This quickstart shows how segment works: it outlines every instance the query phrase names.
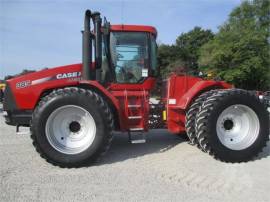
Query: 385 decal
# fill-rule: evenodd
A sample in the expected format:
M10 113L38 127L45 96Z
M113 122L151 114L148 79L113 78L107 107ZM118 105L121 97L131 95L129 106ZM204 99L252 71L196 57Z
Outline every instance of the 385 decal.
M25 81L23 81L16 83L16 88L18 89L27 87L27 86L31 85L31 81L29 80Z

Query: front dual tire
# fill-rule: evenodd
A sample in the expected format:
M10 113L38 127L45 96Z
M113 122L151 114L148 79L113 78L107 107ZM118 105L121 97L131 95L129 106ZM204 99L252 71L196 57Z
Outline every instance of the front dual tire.
M42 157L52 164L62 167L77 167L90 164L94 162L108 150L112 139L113 117L111 112L107 104L102 97L93 91L74 87L73 87L56 90L41 99L33 114L31 129L33 144Z
M229 90L222 90L216 91L206 98L197 109L193 125L196 137L196 141L202 150L212 155L217 159L227 162L245 162L250 160L259 154L269 139L269 116L265 107L255 95L247 91L238 89L231 89Z

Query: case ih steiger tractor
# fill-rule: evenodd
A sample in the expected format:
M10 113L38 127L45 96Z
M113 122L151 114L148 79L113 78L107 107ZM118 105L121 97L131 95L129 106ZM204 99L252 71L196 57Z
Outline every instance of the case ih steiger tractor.
M135 134L146 132L153 123L163 121L166 128L174 134L181 134L186 132L192 145L197 145L204 151L225 162L244 162L250 160L262 150L269 138L269 117L265 106L254 93L239 89L235 89L231 85L221 81L208 80L184 75L171 75L163 84L163 91L159 108L161 112L153 115L149 101L149 95L155 84L157 51L156 40L157 33L155 28L150 26L126 25L112 25L104 19L103 23L99 13L86 10L83 34L82 64L76 64L47 69L13 78L7 81L4 102L4 114L7 124L18 126L30 126L33 145L43 158L52 164L64 167L79 167L93 162L109 149L113 136L112 131L129 132L130 141L134 143L144 142L144 138L134 140Z

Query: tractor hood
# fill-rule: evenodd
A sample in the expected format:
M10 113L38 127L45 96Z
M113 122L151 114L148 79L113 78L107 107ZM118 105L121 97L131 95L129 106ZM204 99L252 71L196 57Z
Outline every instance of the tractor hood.
M51 68L49 68L34 72L16 76L8 80L8 83L12 83L16 82L18 88L19 87L26 87L30 85L34 85L46 82L46 81L50 81L62 79L75 78L80 77L81 75L82 64L71 64L73 65L68 65ZM21 86L18 82L22 82L24 81L28 84Z
M5 92L14 95L15 101L14 99L15 105L19 108L23 106L23 108L30 108L38 101L30 98L36 97L35 98L39 97L43 94L52 91L52 89L55 89L64 87L77 85L82 78L82 64L74 64L52 68L41 70L36 72L30 73L12 78L7 81L7 89L11 92Z

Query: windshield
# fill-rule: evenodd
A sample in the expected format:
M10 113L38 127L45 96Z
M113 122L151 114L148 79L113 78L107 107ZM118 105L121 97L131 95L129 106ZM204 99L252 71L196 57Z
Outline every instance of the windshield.
M110 38L110 46L112 63L115 69L115 73L116 79L118 83L137 83L141 81L148 76L149 59L148 46L148 37L147 33L141 32L112 32Z

